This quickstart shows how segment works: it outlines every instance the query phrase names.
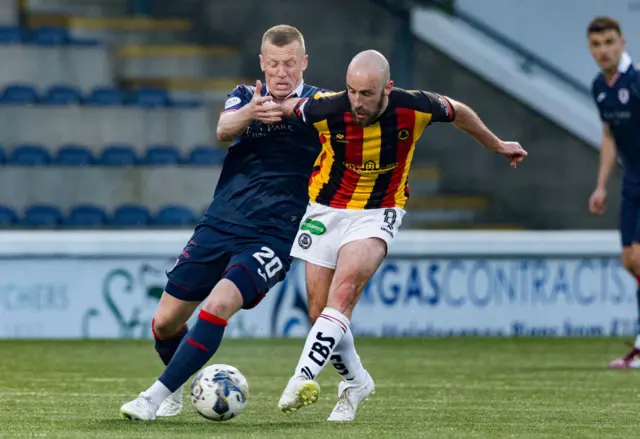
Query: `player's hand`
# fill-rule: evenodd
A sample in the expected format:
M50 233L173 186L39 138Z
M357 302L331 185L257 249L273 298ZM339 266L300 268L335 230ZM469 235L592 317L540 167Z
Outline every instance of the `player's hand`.
M518 142L514 142L508 141L507 142L501 141L500 147L498 151L500 154L504 155L509 159L511 167L515 168L528 154L522 147Z
M254 96L248 105L251 118L255 120L260 121L266 124L279 123L282 119L282 112L279 104L275 103L272 96L261 96L261 92L262 84L260 80L257 80Z
M589 211L593 214L601 215L605 213L606 209L605 201L607 193L605 189L596 188L592 194L589 199Z

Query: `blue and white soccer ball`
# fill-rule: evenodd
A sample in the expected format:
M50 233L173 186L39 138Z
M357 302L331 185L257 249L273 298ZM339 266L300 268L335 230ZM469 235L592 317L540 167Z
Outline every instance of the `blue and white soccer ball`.
M193 379L190 392L191 400L198 414L211 421L227 421L237 416L243 412L247 403L249 392L248 382L242 373L233 366L221 364L216 364L205 367Z

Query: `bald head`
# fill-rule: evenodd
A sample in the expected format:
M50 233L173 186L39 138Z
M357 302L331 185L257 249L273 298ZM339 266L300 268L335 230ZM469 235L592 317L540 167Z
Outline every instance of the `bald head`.
M366 126L374 122L387 106L388 102L388 96L393 88L393 83L390 79L390 71L388 62L382 54L374 50L367 50L356 55L351 62L347 71L347 89L351 107L351 112L356 123L362 126Z
M347 77L367 77L370 79L377 79L380 83L385 84L390 80L390 70L388 61L380 52L373 50L366 50L356 55L352 60L347 71Z

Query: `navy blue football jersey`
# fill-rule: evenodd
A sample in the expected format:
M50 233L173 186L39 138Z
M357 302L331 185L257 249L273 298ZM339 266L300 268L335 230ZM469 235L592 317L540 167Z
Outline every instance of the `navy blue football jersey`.
M214 198L201 221L245 233L260 233L292 241L295 237L300 220L308 204L308 184L315 160L319 154L321 147L317 132L297 119L283 119L279 124L264 124L254 120L241 136L235 139L229 148L214 194ZM224 111L235 111L249 103L255 92L254 86L238 85L228 96ZM291 97L311 97L323 90L305 83L297 88ZM263 86L262 95L268 94L268 90Z
M626 53L620 62L618 74L608 83L601 72L594 80L592 86L592 93L602 121L607 123L615 140L616 148L624 168L624 183L640 187L640 73Z

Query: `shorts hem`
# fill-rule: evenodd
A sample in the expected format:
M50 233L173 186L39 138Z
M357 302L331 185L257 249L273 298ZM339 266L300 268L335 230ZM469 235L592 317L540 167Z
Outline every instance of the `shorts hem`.
M336 263L331 263L323 261L320 260L306 255L301 255L295 254L292 251L291 256L295 258L300 259L315 265L330 269L335 269L336 267Z
M360 240L373 239L378 239L384 242L387 248L386 253L388 253L390 245L394 238L387 239L379 235L362 235L356 236L348 237L342 240L340 244L340 248L349 243Z
M165 292L175 298L182 301L191 302L201 302L205 300L213 289L213 287L207 290L204 289L196 290L189 289L174 282L169 279L165 287Z

